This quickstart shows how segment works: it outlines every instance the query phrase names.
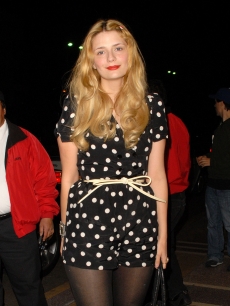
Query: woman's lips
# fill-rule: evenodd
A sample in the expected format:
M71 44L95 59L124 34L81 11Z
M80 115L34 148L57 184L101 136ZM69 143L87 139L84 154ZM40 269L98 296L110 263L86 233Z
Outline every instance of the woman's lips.
M116 70L121 66L119 65L115 65L113 66L109 66L105 69L112 70Z

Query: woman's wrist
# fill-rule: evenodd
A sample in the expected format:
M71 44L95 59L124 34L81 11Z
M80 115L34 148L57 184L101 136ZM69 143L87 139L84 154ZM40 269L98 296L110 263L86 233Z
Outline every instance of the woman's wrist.
M167 235L161 235L163 236L158 236L158 243L167 245Z

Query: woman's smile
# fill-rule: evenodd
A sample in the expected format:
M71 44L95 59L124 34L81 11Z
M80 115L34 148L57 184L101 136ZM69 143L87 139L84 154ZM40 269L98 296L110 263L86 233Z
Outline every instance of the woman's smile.
M115 65L113 66L109 66L105 69L112 70L116 70L121 66L119 65Z

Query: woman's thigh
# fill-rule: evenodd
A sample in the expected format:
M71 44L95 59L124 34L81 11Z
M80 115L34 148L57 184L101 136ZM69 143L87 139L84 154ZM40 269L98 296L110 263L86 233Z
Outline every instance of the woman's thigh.
M112 270L104 270L104 271L88 269L83 269L68 265L65 265L65 270L70 283L72 292L77 305L80 306L113 306L112 281Z
M125 306L129 305L136 306L142 306L144 302L149 286L152 277L154 266L142 267L136 267L132 268L121 266L113 272L113 290L114 306Z

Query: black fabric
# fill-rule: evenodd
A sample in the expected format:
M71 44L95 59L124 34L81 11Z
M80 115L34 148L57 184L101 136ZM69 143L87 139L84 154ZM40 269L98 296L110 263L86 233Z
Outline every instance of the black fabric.
M80 204L74 205L75 201L81 191L87 192L80 186L81 182L71 187L68 202L66 236L64 241L63 256L64 263L81 268L96 269L102 270L107 269L114 269L120 265L131 267L143 267L152 265L155 261L154 257L156 252L157 236L156 201L123 184L110 185L102 187L91 193L87 199ZM84 182L81 186L85 186ZM150 186L148 189L151 192Z
M183 279L181 270L176 254L176 236L179 229L180 222L184 214L186 203L186 195L185 191L183 192L174 194L169 196L168 215L168 222L169 226L168 237L168 253L169 261L167 265L166 272L166 282L168 294L170 299L172 299L187 288L183 285Z
M216 185L218 186L213 186L214 180L220 180L220 183L223 182L226 186L225 187L226 189L230 189L230 184L229 186L230 180L230 118L220 124L216 130L215 129L213 140L212 151L210 154L210 165L208 168L208 175L210 179L213 179L212 186L210 185L211 181L208 181L208 186L209 186L215 189L219 189L220 184Z
M40 258L38 249L37 236L35 231L28 234L21 238L17 237L14 231L11 218L0 221L0 270L2 263L8 276L14 293L18 302L19 306L47 306L47 305L40 277L41 267ZM3 290L2 283L0 283L0 306L3 306Z
M21 128L16 125L12 123L7 119L6 121L8 126L9 132L9 134L6 145L5 160L5 166L6 168L8 154L7 153L10 148L18 142L23 140L27 138L27 135L23 132Z
M0 217L0 221L11 217L11 213L9 212L10 213L1 214Z
M99 271L97 270L87 270L66 265L65 266L66 273L70 281L72 291L77 305L80 306L125 306L129 305L136 306L143 306L144 299L150 282L153 270L153 267L139 268L134 268L120 267L114 271L108 270Z
M229 190L230 188L230 178L229 180L225 179L214 179L209 177L207 182L207 186L208 186L214 189L223 190Z

